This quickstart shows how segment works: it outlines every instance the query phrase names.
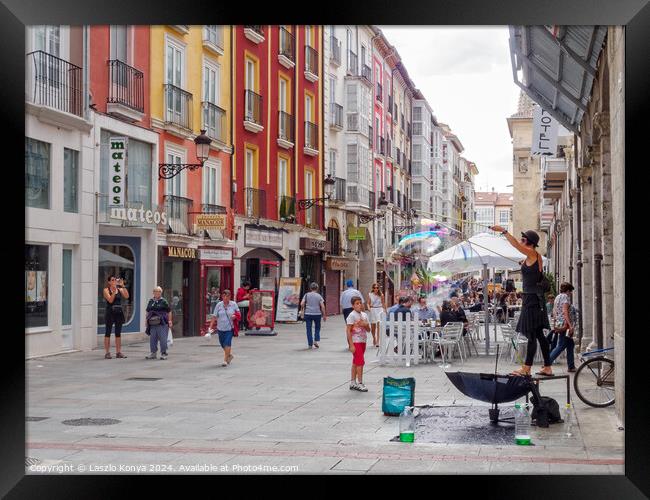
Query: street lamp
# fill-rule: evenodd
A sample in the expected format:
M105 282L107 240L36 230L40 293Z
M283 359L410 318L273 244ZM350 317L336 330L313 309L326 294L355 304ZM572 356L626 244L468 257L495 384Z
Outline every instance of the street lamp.
M332 195L333 195L336 182L334 178L333 179L329 173L323 182L326 196L321 198L317 198L303 199L297 200L298 208L302 210L305 210L310 208L317 203L326 201L331 199Z
M201 130L201 134L197 136L194 140L196 147L196 153L199 163L191 164L185 164L163 163L159 164L159 179L170 179L181 173L183 169L195 170L202 167L208 158L210 145L212 141L206 134L206 130Z
M359 222L363 224L379 219L385 218L386 213L386 209L388 205L388 201L387 201L383 192L382 193L376 207L380 210L380 213L375 215L358 214Z

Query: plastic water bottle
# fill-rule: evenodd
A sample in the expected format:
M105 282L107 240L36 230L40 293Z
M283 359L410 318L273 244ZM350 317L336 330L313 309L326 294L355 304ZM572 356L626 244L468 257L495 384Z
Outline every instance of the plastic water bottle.
M399 422L400 442L414 442L415 426L415 419L411 407L406 406L400 415Z
M523 407L519 402L515 406L515 443L518 445L531 445L530 430L531 425L530 422L530 415L528 410L528 406L526 403Z
M573 409L571 403L566 403L564 410L564 438L571 438L573 434Z

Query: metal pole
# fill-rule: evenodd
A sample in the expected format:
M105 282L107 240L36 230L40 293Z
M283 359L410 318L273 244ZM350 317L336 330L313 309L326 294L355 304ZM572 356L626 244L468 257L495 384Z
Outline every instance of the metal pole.
M603 258L603 254L594 254L594 291L595 325L595 330L598 349L603 349L603 338L602 315L602 292L601 269L601 263Z
M483 264L483 274L484 278L483 283L484 302L485 308L485 343L486 355L489 355L490 340L489 339L489 309L488 286L488 273L487 264Z

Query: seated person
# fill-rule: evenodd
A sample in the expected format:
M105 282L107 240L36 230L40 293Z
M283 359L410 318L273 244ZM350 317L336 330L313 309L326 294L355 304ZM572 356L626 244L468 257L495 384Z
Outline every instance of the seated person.
M434 309L427 306L426 297L421 296L418 301L418 307L416 310L418 314L418 319L422 321L432 319L436 319L437 315Z
M463 329L463 335L467 334L468 325L468 321L466 315L464 311L460 306L460 302L458 298L453 298L451 301L451 311L454 318L450 321L457 322L461 322L464 324Z
M469 308L470 312L479 312L484 310L483 298L483 294L478 294L478 297L476 303L471 307Z
M441 308L440 318L441 326L445 326L447 323L455 321L455 316L451 309L451 305L450 301L444 301Z

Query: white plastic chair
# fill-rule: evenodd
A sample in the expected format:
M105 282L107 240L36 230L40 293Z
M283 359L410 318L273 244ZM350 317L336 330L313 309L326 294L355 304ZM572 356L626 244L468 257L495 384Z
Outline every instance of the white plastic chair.
M451 322L447 323L440 334L436 333L436 337L434 338L433 345L440 347L442 359L442 364L446 365L445 356L445 352L447 349L447 357L449 357L449 353L448 348L455 345L458 349L462 364L464 364L464 360L462 350L462 340L463 322ZM452 350L452 356L454 351Z

